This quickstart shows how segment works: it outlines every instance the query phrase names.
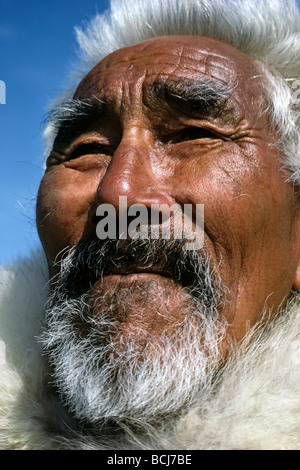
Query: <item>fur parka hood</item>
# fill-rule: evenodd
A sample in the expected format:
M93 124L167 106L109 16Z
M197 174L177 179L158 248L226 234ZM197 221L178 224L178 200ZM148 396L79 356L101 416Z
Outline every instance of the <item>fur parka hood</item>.
M78 435L68 436L63 429L61 416L56 420L53 405L44 392L45 366L37 338L41 331L48 290L47 267L43 252L37 251L28 259L19 260L10 268L2 268L0 275L0 449L16 450L69 449L145 449L156 450L231 449L235 450L300 449L300 299L296 296L285 310L284 314L256 331L248 347L244 346L237 354L228 361L215 387L199 397L199 404L178 419L172 428L166 426L158 432L149 430L146 438L141 439L132 433L128 434L126 444L113 440L104 443L100 438Z

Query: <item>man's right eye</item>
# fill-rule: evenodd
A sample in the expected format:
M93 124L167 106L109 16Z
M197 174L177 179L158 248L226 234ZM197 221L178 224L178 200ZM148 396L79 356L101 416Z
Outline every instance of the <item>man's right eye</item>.
M75 159L80 157L82 156L94 154L94 155L101 154L105 154L105 155L109 154L108 148L98 143L86 143L78 146L70 153L69 160Z

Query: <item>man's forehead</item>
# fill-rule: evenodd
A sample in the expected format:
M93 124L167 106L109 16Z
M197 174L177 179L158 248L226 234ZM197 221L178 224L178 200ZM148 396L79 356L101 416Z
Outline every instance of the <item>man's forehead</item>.
M194 80L203 78L220 80L230 86L235 86L238 81L241 85L257 74L257 70L254 65L254 61L243 53L228 45L213 39L196 36L166 36L148 40L138 44L115 51L106 57L89 72L79 85L74 97L81 99L92 95L97 92L97 88L103 88L123 82L128 83L143 80L150 83L159 77L163 80L171 79Z

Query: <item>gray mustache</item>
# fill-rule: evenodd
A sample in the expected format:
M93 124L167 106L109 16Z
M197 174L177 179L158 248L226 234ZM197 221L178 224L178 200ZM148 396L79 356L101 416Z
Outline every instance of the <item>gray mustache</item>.
M101 240L94 238L81 240L78 245L70 250L62 259L59 273L56 280L56 290L60 297L67 299L79 298L98 280L109 274L125 274L137 272L153 272L171 278L181 284L183 288L188 289L194 296L199 297L204 304L211 308L215 295L214 291L208 292L207 278L215 279L215 277L210 268L204 250L198 251L184 250L185 240L171 240L159 239L155 240L145 239L114 239Z

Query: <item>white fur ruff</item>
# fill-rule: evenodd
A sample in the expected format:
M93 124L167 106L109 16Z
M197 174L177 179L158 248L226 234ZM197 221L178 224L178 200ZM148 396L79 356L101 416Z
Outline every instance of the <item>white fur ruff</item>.
M127 448L154 449L289 449L300 449L300 306L300 300L295 300L281 319L256 333L254 341L229 361L215 393L210 390L200 397L198 406L190 410L177 421L175 428L151 433L151 429L142 440L132 434L127 436ZM2 269L0 275L0 449L89 449L120 448L121 444L88 438L57 438L54 427L49 431L50 412L45 407L45 402L42 397L42 385L45 373L40 350L36 340L41 330L47 293L47 268L43 253L37 252L28 260L21 260L9 269Z

